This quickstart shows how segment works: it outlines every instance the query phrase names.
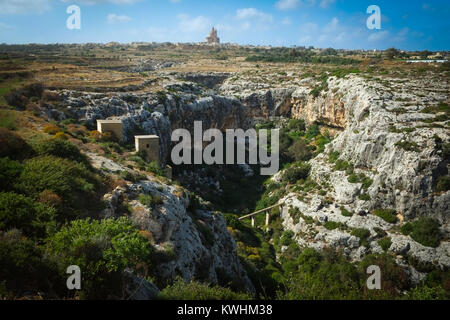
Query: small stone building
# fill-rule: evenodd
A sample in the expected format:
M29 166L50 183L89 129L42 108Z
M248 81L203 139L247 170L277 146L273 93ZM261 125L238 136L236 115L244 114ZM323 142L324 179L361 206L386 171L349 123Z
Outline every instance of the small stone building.
M123 140L122 124L122 120L97 120L97 129L100 133L111 132L117 138L121 141Z
M159 163L160 163L159 148L159 137L155 135L142 135L138 136L135 136L135 141L136 151L138 152L143 151L147 154L147 158L146 160L150 162L155 161Z

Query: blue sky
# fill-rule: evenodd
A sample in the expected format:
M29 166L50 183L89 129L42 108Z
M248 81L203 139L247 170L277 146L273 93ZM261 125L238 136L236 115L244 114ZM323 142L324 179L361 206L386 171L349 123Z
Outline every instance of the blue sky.
M407 50L450 50L450 1L446 0L403 1L345 0L229 0L88 0L0 0L0 43L75 43L116 41L124 43L138 41L203 42L213 24L217 28L222 42L245 44L281 46L303 45L307 46L358 49L384 49L392 46ZM70 30L66 28L66 21L69 16L66 12L66 8L74 3L81 8L81 30ZM378 5L381 10L381 30L369 30L366 25L366 21L369 16L366 12L369 5Z

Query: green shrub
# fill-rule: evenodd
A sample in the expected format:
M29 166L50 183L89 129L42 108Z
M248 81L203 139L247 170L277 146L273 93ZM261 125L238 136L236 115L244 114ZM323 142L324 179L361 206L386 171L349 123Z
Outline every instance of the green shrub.
M381 218L385 221L393 224L397 222L397 219L396 214L397 216L396 210L390 209L377 209L373 211L373 214Z
M450 176L446 175L447 176L440 176L437 180L436 191L439 192L448 192L446 191L450 190Z
M33 196L37 196L41 192L45 190L50 190L56 193L62 197L71 198L78 192L84 193L90 189L93 182L93 177L85 165L68 160L51 156L44 156L31 159L25 162L24 168L20 177L17 187L24 192Z
M349 183L358 183L359 181L359 179L357 175L356 174L352 174L347 178L349 179L347 179Z
M306 129L305 121L301 119L292 119L289 121L288 128L290 130L301 131L305 131Z
M33 145L32 146L36 153L40 155L45 155L54 156L71 160L78 162L88 163L88 162L85 156L81 154L79 148L75 145L65 140L59 139L46 139L38 142Z
M310 170L310 164L306 163L301 162L303 163L298 163L295 165L287 169L284 173L282 179L285 182L291 183L292 184L296 182L301 179L305 179L308 177Z
M46 259L40 247L31 240L26 238L19 230L12 230L8 232L0 232L0 278L5 284L6 290L11 291L20 297L26 292L45 292L50 295L55 289L65 284L64 278L58 278L56 269L52 263Z
M155 206L163 204L163 199L161 196L157 195L140 194L139 196L139 200L143 205L148 207L150 208L154 208Z
M326 223L325 221L324 227L329 230L333 230L338 228L339 227L339 223L334 221L327 221Z
M331 151L329 155L329 160L331 163L335 163L338 159L340 157L340 153L337 151Z
M247 294L234 292L230 289L217 286L211 286L207 284L203 284L196 281L191 281L190 283L186 283L183 279L177 278L173 283L162 290L157 298L164 300L251 300L251 296Z
M19 162L12 160L7 157L3 158L0 158L0 179L1 183L0 187L0 191L8 191L12 189L14 184L16 180L20 175L23 169L23 167Z
M3 128L10 130L16 130L17 128L17 119L14 113L9 111L4 110L0 110L0 127Z
M320 128L317 124L313 124L309 126L306 132L306 136L309 140L310 139L314 138L321 134L320 129Z
M196 227L200 234L204 245L209 248L213 246L214 244L214 235L211 229L202 221L200 221L196 220L195 223Z
M409 151L420 152L420 149L418 144L412 141L400 141L394 144L396 146L405 150L405 151Z
M282 235L280 241L281 245L285 246L289 246L293 241L294 233L292 230L286 230Z
M371 198L369 194L365 193L361 194L358 196L359 199L365 201L369 201Z
M422 217L414 221L409 222L402 226L401 230L404 235L410 235L412 239L416 241L425 246L432 247L438 247L442 236L439 227L440 227L439 222L432 218L426 217Z
M164 177L166 176L166 172L165 171L156 161L151 161L146 168L146 170L153 173L158 176L162 176Z
M55 210L44 205L36 202L29 198L12 192L8 192L6 193L0 193L0 230L21 229L26 236L41 237L45 236L47 224L54 220Z
M353 214L352 212L348 211L345 207L341 207L340 210L342 215L347 217L351 217Z
M151 258L154 251L148 240L140 234L129 219L123 217L118 219L108 219L97 221L88 219L73 221L48 239L46 249L51 256L57 258L58 268L61 275L65 277L66 268L70 265L76 265L80 267L83 279L81 291L77 291L82 298L93 299L104 299L108 297L122 297L122 272L127 268L135 269L138 264L145 264L151 267Z
M340 171L344 171L348 169L351 165L350 163L344 160L338 159L335 163L334 170Z
M303 139L302 139L295 141L291 147L288 150L287 154L295 161L307 161L311 159L312 155L312 153L309 147Z
M385 251L387 251L390 247L392 244L391 238L387 237L381 239L377 242L380 247Z
M360 238L361 242L362 245L367 246L368 246L368 240L367 240L370 236L370 231L364 228L355 228L351 233L351 235L356 237Z
M342 255L330 250L325 250L321 253L317 252L313 249L308 248L303 250L295 261L296 268L287 273L287 279L284 283L286 289L278 292L277 299L286 300L300 300L345 299L357 299L360 295L360 278L356 267L345 259Z
M0 128L0 157L5 157L7 156L13 159L23 158L25 156L29 154L29 148L25 141L21 137L15 133L9 130L4 128Z

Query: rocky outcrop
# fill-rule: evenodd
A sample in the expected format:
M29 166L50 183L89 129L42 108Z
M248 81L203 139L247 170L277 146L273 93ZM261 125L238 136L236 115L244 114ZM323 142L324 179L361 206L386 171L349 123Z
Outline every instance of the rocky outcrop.
M104 195L105 208L102 214L103 218L119 216L120 212L119 208L125 200L131 207L131 217L140 231L149 238L155 248L161 253L160 262L152 272L159 277L171 281L177 276L181 276L187 281L195 279L214 284L225 284L231 281L250 292L254 292L254 288L239 260L235 241L228 231L224 218L218 213L200 209L190 210L194 212L188 212L189 200L186 193L178 186L165 184L162 180L147 175L147 179L134 183L129 182L124 186L120 186L110 193ZM107 172L116 172L118 167L123 171L130 170L118 164L113 165L111 160L92 154L88 154L93 166ZM139 195L149 195L160 200L151 207L139 201ZM156 290L148 290L144 288L136 293L136 299ZM130 287L134 287L139 280L135 278L130 280ZM151 284L144 284L151 287Z
M325 152L310 161L312 179L327 190L325 194L312 194L292 193L285 197L285 206L282 214L284 227L295 232L297 241L302 245L319 248L329 246L342 249L351 259L360 260L366 253L383 251L377 243L379 230L384 230L393 243L388 250L400 256L412 256L421 262L449 268L450 264L450 243L448 239L450 212L450 192L436 192L437 171L441 176L449 173L448 159L444 159L437 141L448 142L450 137L446 124L438 119L427 125L434 116L420 111L426 106L435 105L443 101L448 101L447 91L437 86L433 100L417 91L408 90L404 83L401 90L385 86L380 82L369 82L354 75L344 79L328 78L328 89L316 96L311 95L311 91L302 87L292 94L293 108L292 114L309 122L315 122L342 129L327 147ZM399 227L403 220L408 221L421 216L430 216L441 222L444 239L437 248L425 247L409 237L400 234ZM393 209L401 219L394 225L372 214L374 209ZM362 246L350 235L350 231L357 228L370 230L367 247ZM301 218L295 223L289 212L289 208L295 208L305 215L313 218L318 223L309 223ZM330 159L331 151L352 170L338 170ZM328 230L322 225L327 221L339 223L339 228ZM349 179L350 174L367 178L364 186L361 181ZM354 214L350 217L342 216L341 207ZM409 86L418 86L412 80ZM274 179L280 179L278 174Z

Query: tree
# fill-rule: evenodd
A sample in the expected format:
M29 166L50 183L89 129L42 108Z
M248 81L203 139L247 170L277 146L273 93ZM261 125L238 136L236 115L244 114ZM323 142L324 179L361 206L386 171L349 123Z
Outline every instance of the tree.
M385 51L385 53L387 58L389 59L393 59L399 54L399 50L398 50L394 48L390 48Z
M139 265L151 266L151 260L153 248L148 240L138 232L131 220L124 217L117 219L108 219L97 221L89 219L73 221L48 239L46 249L49 254L56 259L60 274L65 276L66 268L71 265L78 265L83 273L83 285L80 293L82 298L93 299L102 299L110 297L120 297L122 292L122 278L123 272L126 268L137 269Z

